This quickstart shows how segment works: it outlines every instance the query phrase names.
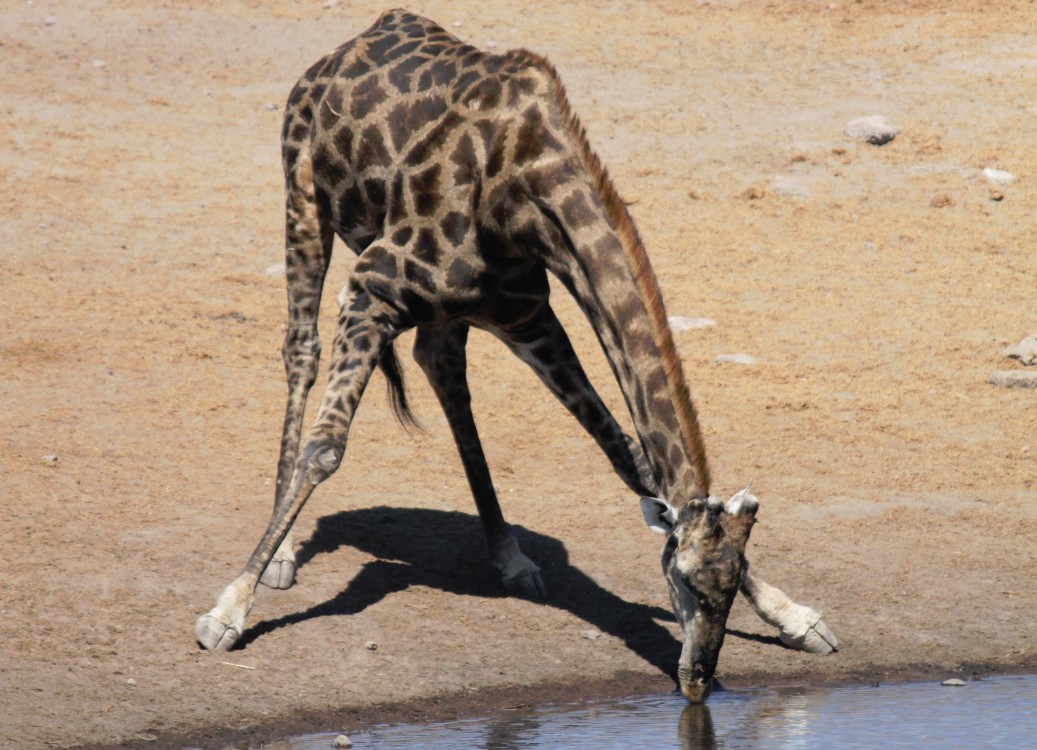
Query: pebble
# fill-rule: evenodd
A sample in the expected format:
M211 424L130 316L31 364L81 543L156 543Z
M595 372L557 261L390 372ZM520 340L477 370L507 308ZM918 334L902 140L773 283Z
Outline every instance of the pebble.
M847 123L844 127L843 132L846 136L872 144L880 146L891 141L901 132L899 128L883 116L873 115L855 119Z
M49 27L49 26L53 26L57 24L58 19L54 16L47 16L44 20L44 24Z
M1009 371L996 371L990 376L989 383L999 387L1008 388L1037 388L1037 371L1007 370Z
M367 641L365 644L365 648L370 651L378 651L378 644L374 641Z
M266 275L274 277L281 276L285 274L286 267L284 261L270 266L265 270Z
M941 208L953 205L953 199L946 193L939 193L930 200L930 206L936 208Z
M1024 338L1018 343L1003 350L1003 354L1008 357L1017 359L1023 364L1028 366L1037 364L1037 332Z
M718 355L715 359L715 364L729 364L754 365L756 364L756 359L752 356L746 353L737 353L735 354L724 354Z
M58 455L54 454L43 455L42 460L45 462L52 464L56 464L58 460Z
M943 686L947 686L960 687L966 685L965 681L957 678L953 678L945 680L940 684Z
M812 192L800 179L792 175L776 175L772 181L772 186L776 193L789 198L801 200L806 200L812 197Z
M274 102L267 102L264 106L265 109L269 111L276 111L280 109L280 105Z
M333 748L350 748L354 745L352 741L346 734L340 734L333 740L332 745Z
M137 685L137 683L135 679L131 677L126 680L127 685L132 687Z
M713 327L717 325L716 321L708 318L700 317L670 316L668 320L671 330L675 333L680 333L692 330Z
M596 640L602 637L602 633L594 629L589 629L587 630L583 630L580 634L582 638L589 640Z
M983 176L989 181L1000 186L1005 186L1014 182L1016 178L1012 173L1002 170L990 168L985 168L982 172Z

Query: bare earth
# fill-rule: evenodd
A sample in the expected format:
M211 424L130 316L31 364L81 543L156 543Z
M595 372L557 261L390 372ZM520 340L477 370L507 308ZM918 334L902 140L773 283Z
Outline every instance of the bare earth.
M385 7L373 2L228 2L8 0L0 14L0 518L5 534L0 600L0 746L24 748L122 742L134 747L255 745L286 732L496 710L519 703L671 689L678 647L658 561L660 542L594 445L522 364L486 335L473 335L470 357L475 406L506 512L553 593L546 605L504 597L488 564L459 460L431 391L407 356L409 385L426 433L406 433L392 421L379 374L361 408L342 470L319 490L300 520L300 583L287 593L261 589L241 648L227 654L200 651L192 626L243 564L268 520L285 389L280 354L285 310L281 258L283 216L278 144L281 106L294 80L318 56L368 26ZM550 57L641 228L672 314L715 319L718 325L677 336L704 427L719 495L752 483L762 505L749 553L758 573L821 612L842 643L838 654L819 658L784 649L743 601L736 604L718 675L725 685L838 682L1037 669L1037 392L987 384L994 369L1023 369L1000 350L1037 330L1037 43L1033 2L535 2L490 0L465 5L431 0L415 8L479 46L528 47ZM557 303L590 373L618 415L622 402L590 329L562 292ZM841 132L851 118L884 114L903 132L882 148L852 141ZM353 260L343 249L332 267L323 337L331 342L334 298ZM981 176L985 166L1007 170L1019 179L1000 188ZM751 353L756 365L714 364L718 354Z

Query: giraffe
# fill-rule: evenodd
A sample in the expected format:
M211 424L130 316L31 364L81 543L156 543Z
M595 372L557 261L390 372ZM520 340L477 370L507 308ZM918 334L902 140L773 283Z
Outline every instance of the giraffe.
M288 385L272 520L240 575L223 590L214 608L196 622L196 636L203 648L229 650L241 635L258 584L287 589L296 577L290 527L313 490L337 470L345 452L350 423L374 368L385 373L394 409L403 421L412 419L393 342L402 331L416 329L413 354L446 413L479 514L492 561L508 590L537 599L547 595L538 565L524 555L501 512L471 410L464 349L471 326L490 332L527 364L597 442L621 479L639 497L647 525L666 537L661 563L684 642L676 674L687 700L700 703L708 696L733 599L739 590L788 645L817 653L834 651L838 643L818 614L751 574L744 553L759 503L748 487L725 502L710 494L710 474L698 421L644 245L604 166L592 150L553 65L526 49L491 55L462 42L434 23L403 9L385 12L372 27L314 63L292 89L285 111L281 145L286 188L286 271L289 323L282 350ZM625 434L590 383L549 301L548 273L554 275L574 298L594 329L625 400L637 437ZM313 424L303 435L303 414L322 351L316 321L335 235L358 256L342 294L328 381Z

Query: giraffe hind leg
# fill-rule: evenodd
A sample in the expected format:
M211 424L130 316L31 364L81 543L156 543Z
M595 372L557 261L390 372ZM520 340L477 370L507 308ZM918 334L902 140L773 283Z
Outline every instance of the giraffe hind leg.
M282 350L288 388L276 480L273 518L278 515L294 471L308 394L317 376L321 350L317 324L324 282L331 256L334 236L330 223L330 210L326 197L314 188L308 147L298 150L295 160L286 164L286 223L285 268L288 303L288 326ZM287 589L295 582L296 565L292 536L291 528L262 575L261 582L272 589Z
M243 633L245 620L254 600L255 589L277 550L283 543L303 506L315 488L337 470L344 456L349 427L367 383L384 350L402 329L397 312L384 302L376 299L359 285L354 285L355 297L344 306L336 334L329 381L314 426L308 430L298 450L291 481L277 505L277 511L240 575L223 590L214 608L197 620L195 631L199 644L208 649L229 650Z
M471 410L471 398L466 376L465 347L469 328L465 323L453 322L440 326L418 328L413 354L428 379L445 413L456 443L482 523L492 562L501 574L503 584L509 591L532 598L546 598L546 590L537 565L522 553L502 514Z

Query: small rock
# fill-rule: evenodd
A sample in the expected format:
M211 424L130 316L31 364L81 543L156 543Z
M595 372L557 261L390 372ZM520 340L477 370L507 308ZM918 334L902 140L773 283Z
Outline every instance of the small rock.
M791 175L776 175L772 181L772 186L777 193L783 196L794 199L803 200L807 200L813 196L810 190L798 177Z
M989 168L985 168L982 172L983 176L989 181L1000 186L1005 186L1012 183L1017 179L1014 175L1007 171Z
M680 333L692 330L713 327L717 325L716 321L708 318L698 317L670 316L668 320L671 330L675 333Z
M855 119L845 124L843 132L846 136L872 144L880 146L891 141L900 133L900 129L883 116L875 115Z
M264 106L265 109L269 111L276 111L280 109L280 107L277 103L273 102L267 102Z
M126 680L127 685L132 687L137 685L137 683L135 679L131 677Z
M339 4L340 0L326 0L323 4L323 9L331 9Z
M992 201L999 202L1004 199L1004 195L1001 191L995 190L991 190L989 194L989 199Z
M1023 364L1028 366L1037 364L1037 332L1024 338L1018 343L1003 350L1003 354L1008 357L1017 359Z
M745 200L760 200L766 196L766 191L764 187L757 185L749 187L740 194L740 197Z
M930 200L930 206L934 208L941 208L953 205L953 199L946 193L939 193Z
M724 354L718 355L715 359L715 364L738 364L751 366L756 364L756 359L751 355L744 353L737 353L735 354Z
M286 268L284 261L270 266L265 270L266 275L275 277L279 276L284 275Z
M623 197L624 204L628 206L633 205L640 203L641 199L640 195L636 194L629 194Z
M594 629L589 629L587 630L583 630L580 634L582 638L589 640L596 640L602 637L602 633Z
M53 26L57 24L58 19L54 16L48 16L44 18L44 24L49 27L49 26Z
M107 65L106 61L98 59L92 60L92 65L96 68L102 68Z
M943 686L947 686L960 687L966 685L965 681L957 678L953 678L945 680L940 684Z
M463 25L462 21L458 20L456 20L451 23L452 28L459 28Z
M58 460L58 455L54 454L43 455L42 460L45 462L52 464L56 464Z
M1008 370L1010 371L995 371L989 379L989 383L999 387L1008 388L1037 388L1037 371Z
M370 651L378 651L378 644L374 641L367 641L365 644L365 648Z
M332 745L333 748L350 748L354 745L352 741L346 734L340 734L333 740Z

